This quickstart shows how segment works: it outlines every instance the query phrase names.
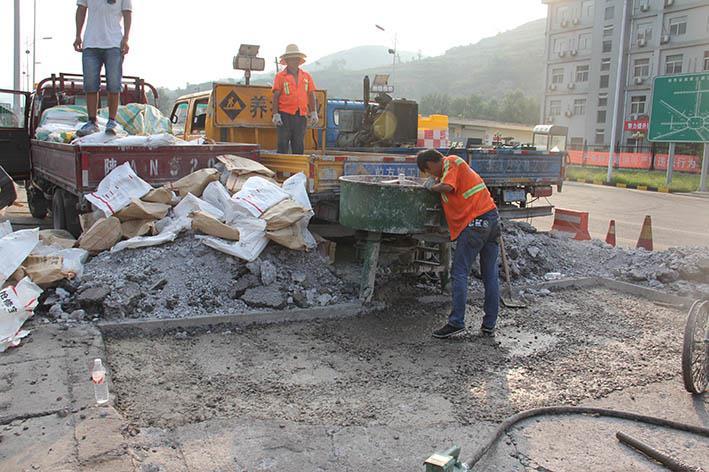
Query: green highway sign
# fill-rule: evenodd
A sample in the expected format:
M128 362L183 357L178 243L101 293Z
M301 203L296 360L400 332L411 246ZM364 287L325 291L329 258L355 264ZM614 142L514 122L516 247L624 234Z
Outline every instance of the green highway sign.
M654 79L651 114L648 132L648 140L660 142L683 142L690 143L709 142L709 72L702 73L684 74L669 76L659 76Z

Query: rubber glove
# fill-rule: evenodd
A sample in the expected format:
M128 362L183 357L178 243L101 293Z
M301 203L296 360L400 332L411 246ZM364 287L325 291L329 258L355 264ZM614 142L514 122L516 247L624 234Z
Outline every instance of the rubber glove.
M280 113L274 113L272 119L273 124L278 127L283 126L283 121L281 116Z
M317 126L319 121L319 117L317 112L315 111L314 111L310 113L308 125L309 127L313 128Z
M438 180L433 177L429 177L425 182L423 185L427 190L431 190L431 189L434 185L438 183L437 181Z

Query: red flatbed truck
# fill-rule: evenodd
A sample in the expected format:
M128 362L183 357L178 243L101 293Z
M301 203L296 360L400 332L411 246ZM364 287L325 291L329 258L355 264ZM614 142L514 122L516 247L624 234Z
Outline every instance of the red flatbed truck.
M139 146L75 145L46 142L33 139L41 115L46 109L59 105L82 104L84 94L81 74L60 74L41 81L33 93L0 90L0 94L12 94L21 106L17 107L16 126L0 126L0 164L16 182L24 180L30 211L35 218L45 218L51 211L54 229L66 229L76 235L80 234L79 214L89 211L90 205L84 196L95 190L99 182L115 167L127 162L142 179L156 187L176 180L198 169L213 166L218 155L233 154L255 159L259 157L259 145L237 143L172 145L153 148ZM158 91L138 77L124 77L120 103L149 103L148 91L152 96L152 104L157 105ZM104 82L100 94L103 100L106 96Z

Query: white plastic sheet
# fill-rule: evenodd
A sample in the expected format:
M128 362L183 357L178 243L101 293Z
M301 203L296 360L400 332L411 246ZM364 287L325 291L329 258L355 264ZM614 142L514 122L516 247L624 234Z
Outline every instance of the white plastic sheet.
M4 222L0 222L0 238L1 238L13 232L11 222L9 221L2 221Z
M0 238L0 286L14 273L39 242L39 228L23 230L14 232Z
M129 163L127 162L112 170L99 184L96 191L90 194L86 195L86 199L95 207L103 212L107 218L130 204L133 198L140 198L150 191L152 187L135 174Z
M219 220L224 222L224 212L213 205L197 197L190 193L189 193L172 209L176 217L189 217L190 213L197 211L203 211L213 216Z
M311 210L312 206L306 189L307 179L304 173L300 172L285 180L282 185L282 189L287 193L298 203L306 209Z
M241 190L234 195L232 199L253 216L257 218L266 211L281 201L289 197L289 194L276 185L261 177L254 176L248 179Z
M250 262L258 258L268 244L268 240L266 237L266 223L262 220L251 218L240 220L235 226L240 230L240 240L236 242L227 241L222 239L208 236L196 236L206 245L221 252L243 259Z
M24 277L16 286L7 288L0 291L0 352L4 352L7 348L19 345L21 339L26 336L30 332L21 330L22 326L27 319L32 316L34 309L43 290L29 279L29 277Z
M118 252L127 249L132 249L159 245L174 241L181 231L191 228L191 220L186 217L180 217L176 218L167 218L159 221L156 225L160 227L159 233L154 236L140 236L121 241L111 248L112 253Z

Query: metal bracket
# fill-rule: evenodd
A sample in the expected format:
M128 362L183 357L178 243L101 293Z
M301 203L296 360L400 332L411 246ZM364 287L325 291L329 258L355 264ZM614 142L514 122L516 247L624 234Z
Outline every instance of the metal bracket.
M459 457L461 449L460 446L453 446L444 452L432 454L424 463L426 472L461 472L469 470L467 466L459 461Z

